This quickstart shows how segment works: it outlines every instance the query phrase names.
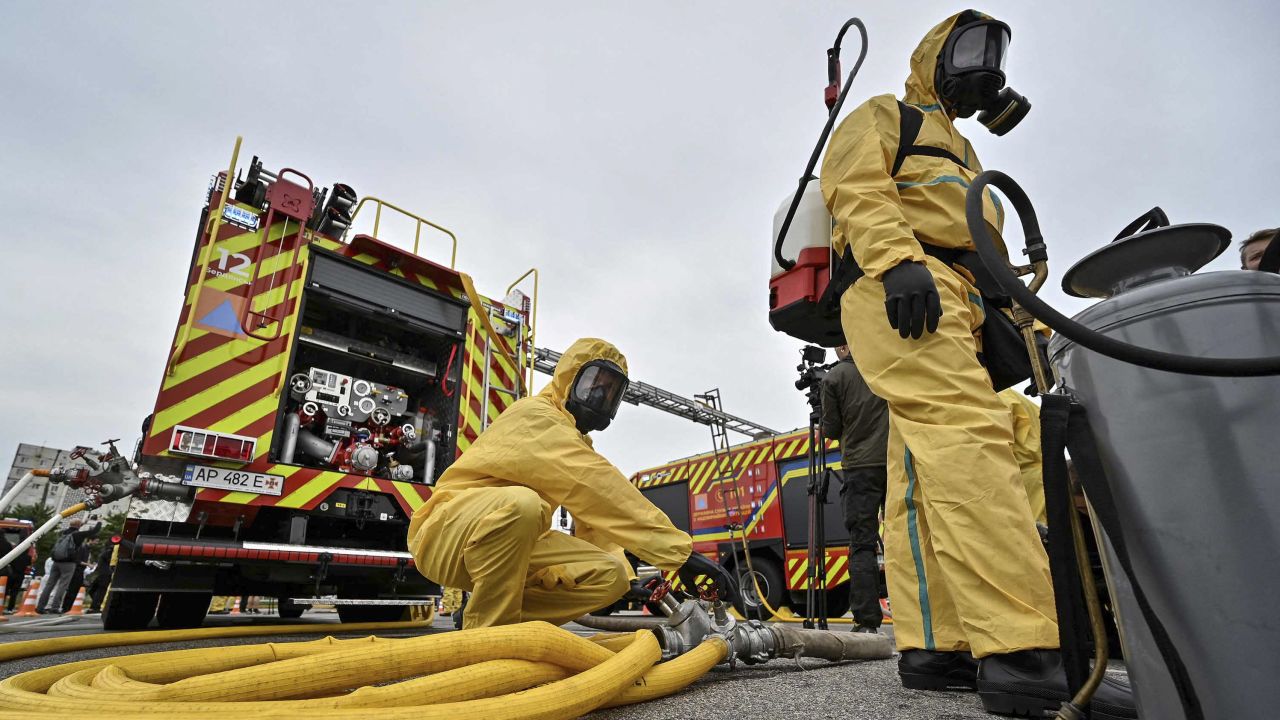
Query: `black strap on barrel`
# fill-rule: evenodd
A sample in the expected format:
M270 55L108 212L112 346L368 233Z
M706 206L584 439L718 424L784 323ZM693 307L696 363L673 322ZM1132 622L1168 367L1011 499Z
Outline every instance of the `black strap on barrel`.
M1089 618L1084 604L1083 585L1079 575L1070 514L1075 511L1065 455L1070 399L1061 394L1047 394L1042 396L1040 415L1044 489L1049 533L1047 547L1059 625L1060 644L1069 687L1073 693L1083 685L1089 674Z
M1122 570L1130 584L1136 602L1171 677L1187 720L1204 720L1204 713L1187 667L1163 624L1152 608L1137 576L1134 571L1125 538L1124 528L1110 486L1107 481L1095 440L1083 406L1062 395L1049 394L1042 397L1042 446L1048 449L1044 435L1063 431L1059 418L1066 410L1065 443L1090 503L1093 517L1106 533ZM1048 468L1046 464L1046 504L1049 500ZM1047 424L1043 421L1047 413L1053 419Z

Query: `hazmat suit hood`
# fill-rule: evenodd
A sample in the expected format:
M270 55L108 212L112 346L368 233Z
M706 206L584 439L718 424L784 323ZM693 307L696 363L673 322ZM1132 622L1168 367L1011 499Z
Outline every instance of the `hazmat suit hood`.
M942 48L960 16L966 13L973 13L973 10L964 10L937 24L927 33L911 55L911 73L906 80L906 95L901 99L914 105L942 105L942 99L938 95L938 89L933 80L938 68L938 55L942 55ZM989 17L980 13L976 13L984 18Z
M932 28L921 41L911 56L911 70L905 85L906 90L904 98L905 102L919 106L942 105L935 83L935 77L939 57L948 37L963 14L972 14L981 19L995 19L990 16L973 10L967 10L952 15ZM949 116L954 117L954 113L948 112Z
M612 343L598 338L581 338L569 346L557 364L550 383L537 394L548 399L571 420L572 416L566 406L570 390L582 367L590 361L603 360L611 362L618 366L624 374L628 372L626 358Z

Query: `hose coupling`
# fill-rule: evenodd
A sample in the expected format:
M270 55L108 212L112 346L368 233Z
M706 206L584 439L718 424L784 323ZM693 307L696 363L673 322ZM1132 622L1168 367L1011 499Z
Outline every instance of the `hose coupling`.
M669 617L668 624L654 627L665 661L692 650L711 636L720 636L730 648L726 660L731 667L740 661L746 664L760 664L779 656L779 649L783 646L780 636L769 626L757 620L742 622L730 615L726 605L720 601L712 602L710 613L699 600L689 599L679 604ZM662 599L665 611L670 594Z

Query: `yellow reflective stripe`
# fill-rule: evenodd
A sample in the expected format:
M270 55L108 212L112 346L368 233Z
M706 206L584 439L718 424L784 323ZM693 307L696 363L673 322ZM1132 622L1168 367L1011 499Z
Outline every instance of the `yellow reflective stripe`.
M806 584L808 566L809 564L807 558L798 562L791 578L791 583L794 585Z
M277 363L270 362L247 366L246 370L156 413L153 422L153 435L158 434L203 410L230 397L247 388L278 373L279 367Z
M267 395L261 399L251 403L223 418L207 425L206 429L221 432L233 433L261 419L268 414L278 410L278 401L276 395Z
M833 557L829 554L827 560L827 586L837 584L836 579L845 568L847 564L847 558L842 555Z
M225 250L229 253L239 253L264 244L262 228L255 232L242 234L230 239L216 242L210 253L210 264L211 268L220 258L219 248ZM227 291L247 284L247 278L228 273L218 276L213 276L205 278L204 287ZM277 242L283 233L284 222L273 224L264 243ZM191 306L194 284L188 287L188 293L184 305ZM242 270L252 276L253 265L245 265ZM296 230L298 223L290 221L291 226ZM286 259L292 255L284 252ZM246 209L252 209L245 205Z
M393 484L403 497L412 510L416 510L426 502L426 499L421 496L417 487L412 484L393 480Z
M258 312L266 310L284 302L286 298L286 287L282 284L270 289L259 293L252 298L251 305L253 311ZM304 283L301 278L297 278L288 288L288 298L295 299L300 295Z
M748 535L754 530L759 523L763 521L765 514L776 502L778 495L778 484L773 484L762 501L760 507L753 519L746 527L745 531Z
M324 472L317 476L277 502L275 506L298 508L306 504L341 481L345 475L335 472Z

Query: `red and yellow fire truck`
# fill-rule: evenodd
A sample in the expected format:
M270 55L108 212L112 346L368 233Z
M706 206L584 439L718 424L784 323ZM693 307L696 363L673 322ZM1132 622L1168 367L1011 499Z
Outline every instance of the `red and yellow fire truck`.
M342 621L395 619L439 590L416 572L406 546L406 528L411 513L428 499L432 483L502 410L528 390L535 299L515 287L537 273L531 270L510 287L502 303L478 295L466 274L456 269L457 238L429 220L339 183L322 190L306 175L288 167L271 172L255 157L241 176L237 171L239 138L229 168L214 176L202 208L181 310L153 414L147 419L138 459L140 474L189 486L187 501L132 498L103 623L111 630L144 627L155 616L163 628L200 625L213 595L260 595L281 598L281 616L301 615L307 601L334 603ZM396 247L384 235L384 213L406 217L413 250ZM366 223L373 218L369 234L354 234L359 217ZM435 261L418 254L429 242Z
M773 609L788 606L798 614L804 614L808 585L809 431L803 428L730 447L727 454L706 453L635 473L630 479L648 499L664 511L676 525L693 536L694 549L715 558L740 576L745 595L750 598L755 594L747 570L741 540L745 537L761 594ZM838 495L839 483L832 481L825 510L827 610L830 617L838 617L849 610L848 533L842 519ZM839 453L833 440L827 444L827 467L839 470Z

